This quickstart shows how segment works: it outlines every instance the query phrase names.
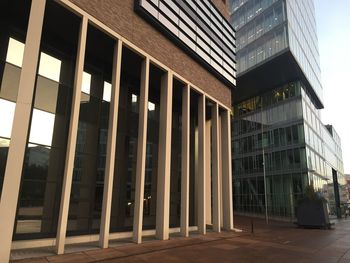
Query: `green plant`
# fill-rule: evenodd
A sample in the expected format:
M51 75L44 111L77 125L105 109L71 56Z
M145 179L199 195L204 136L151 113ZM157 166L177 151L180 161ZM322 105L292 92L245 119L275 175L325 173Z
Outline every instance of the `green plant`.
M326 200L322 195L320 192L315 191L313 184L312 184L305 186L305 190L303 195L298 201L299 205L301 202L308 201L312 201L321 200L325 202L326 202Z

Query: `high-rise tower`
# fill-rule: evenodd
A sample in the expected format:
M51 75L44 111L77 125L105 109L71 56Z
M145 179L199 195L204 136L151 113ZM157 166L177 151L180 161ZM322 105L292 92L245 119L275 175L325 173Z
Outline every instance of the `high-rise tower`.
M331 213L340 214L340 202L339 185L343 184L343 170L340 140L333 128L322 124L319 110L323 108L322 85L320 79L320 68L314 4L313 0L230 0L231 22L237 32L237 91L233 95L234 112L233 129L233 156L235 187L235 208L237 213L264 214L266 207L268 216L294 218L296 203L303 194L306 186L311 184L328 199Z

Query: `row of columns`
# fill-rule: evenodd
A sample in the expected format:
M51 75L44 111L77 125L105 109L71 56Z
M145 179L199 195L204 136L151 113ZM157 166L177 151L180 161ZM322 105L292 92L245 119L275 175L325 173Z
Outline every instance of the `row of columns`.
M37 66L40 49L41 33L45 8L45 0L37 0L32 2L17 101L6 168L0 205L0 231L1 235L0 256L0 262L5 262L9 260L22 171L22 166L18 163L23 163L29 129ZM212 152L211 156L212 166L213 198L213 224L214 230L219 232L221 228L221 213L223 217L223 227L228 230L233 229L230 129L230 112L225 108L219 118L219 105L214 103L211 110L212 122ZM161 80L161 88L158 161L156 231L156 238L164 240L169 238L170 173L171 157L171 141L172 119L173 73L167 69ZM78 128L82 79L83 72L88 24L88 18L83 15L81 24L76 64L72 106L60 207L56 241L56 251L58 255L64 253L71 190ZM116 148L121 68L122 48L123 44L121 40L117 38L115 46L113 68L111 105L109 119L105 174L99 244L103 248L108 247ZM150 64L150 58L146 56L142 62L141 73L138 140L133 231L133 242L142 243L142 237L144 190L146 159L147 125ZM186 84L183 88L182 97L182 139L181 184L181 202L180 231L183 236L189 236L189 188L190 166L190 85ZM206 234L206 162L205 153L210 150L206 144L206 97L203 93L199 96L198 107L198 174L197 219L199 233ZM222 194L220 185L222 179Z

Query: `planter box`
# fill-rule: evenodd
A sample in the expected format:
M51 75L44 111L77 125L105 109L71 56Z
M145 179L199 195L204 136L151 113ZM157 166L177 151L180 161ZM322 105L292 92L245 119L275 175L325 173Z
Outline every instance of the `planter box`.
M326 201L319 199L321 200L305 200L300 203L297 210L297 223L299 226L311 228L328 228L330 227L330 223L327 209L327 205Z

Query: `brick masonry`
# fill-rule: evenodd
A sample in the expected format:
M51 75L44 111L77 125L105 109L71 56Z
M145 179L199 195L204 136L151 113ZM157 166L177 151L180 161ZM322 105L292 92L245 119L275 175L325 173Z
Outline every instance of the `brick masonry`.
M202 66L194 60L162 34L155 28L134 12L134 0L69 0L118 33L137 46L191 82L202 90L227 106L231 108L231 89L224 84ZM228 12L222 0L212 0L220 11L226 10L223 16L228 17Z

